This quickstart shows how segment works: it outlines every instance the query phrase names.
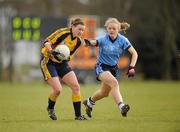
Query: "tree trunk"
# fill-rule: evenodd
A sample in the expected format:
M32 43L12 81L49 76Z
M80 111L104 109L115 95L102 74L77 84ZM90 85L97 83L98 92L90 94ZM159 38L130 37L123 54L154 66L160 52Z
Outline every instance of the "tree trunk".
M164 68L163 71L163 75L162 73L163 77L162 78L166 80L171 79L172 60L172 53L173 55L176 51L176 35L173 29L172 21L173 19L171 13L171 9L172 5L171 0L164 0L162 4L163 6L164 23L165 27L164 25L165 31L164 29L165 33L164 42L164 46L162 47L163 49L163 59L162 57L163 61L162 60L163 64L162 64Z

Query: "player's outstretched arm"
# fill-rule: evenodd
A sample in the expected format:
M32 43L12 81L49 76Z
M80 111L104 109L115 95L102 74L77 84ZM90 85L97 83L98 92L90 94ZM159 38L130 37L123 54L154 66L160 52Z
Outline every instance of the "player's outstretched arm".
M97 41L96 40L92 40L84 39L84 44L82 45L89 46L96 46L97 45Z

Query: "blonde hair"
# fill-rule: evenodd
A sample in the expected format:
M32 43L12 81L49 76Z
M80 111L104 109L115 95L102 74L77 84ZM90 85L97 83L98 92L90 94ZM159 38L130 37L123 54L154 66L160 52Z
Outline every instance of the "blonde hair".
M80 24L81 25L85 25L83 20L80 18L74 18L76 19L72 19L70 23L70 26L75 26Z
M106 21L104 26L107 28L109 24L110 23L114 23L118 24L119 28L119 31L124 31L125 32L130 26L130 24L126 22L119 22L117 18L108 18Z

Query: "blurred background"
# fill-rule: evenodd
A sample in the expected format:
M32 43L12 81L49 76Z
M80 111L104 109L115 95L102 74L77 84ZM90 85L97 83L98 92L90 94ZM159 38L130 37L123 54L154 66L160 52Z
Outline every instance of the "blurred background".
M64 27L68 26L70 19L77 16L84 19L86 27L84 37L89 38L95 38L95 37L105 33L104 24L106 19L110 17L114 17L118 18L120 22L128 22L132 27L125 33L121 33L128 38L138 52L139 56L136 68L137 72L136 79L145 80L180 80L180 16L178 12L180 12L180 0L100 0L0 0L0 81L15 81L26 82L43 79L39 66L40 54L40 49L45 38L58 28ZM82 46L73 58L70 64L74 69L81 83L95 82L93 69L96 61L97 53L97 48L90 47L90 48ZM120 73L120 77L124 76L128 62L128 57L123 57L119 63L119 68L123 70Z

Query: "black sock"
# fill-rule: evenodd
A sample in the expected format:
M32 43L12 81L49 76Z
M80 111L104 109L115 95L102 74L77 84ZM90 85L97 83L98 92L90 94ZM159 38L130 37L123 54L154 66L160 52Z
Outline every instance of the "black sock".
M73 102L73 105L76 118L77 117L81 116L81 102Z
M48 99L48 108L50 109L54 109L55 103L57 102L51 101L53 100Z

